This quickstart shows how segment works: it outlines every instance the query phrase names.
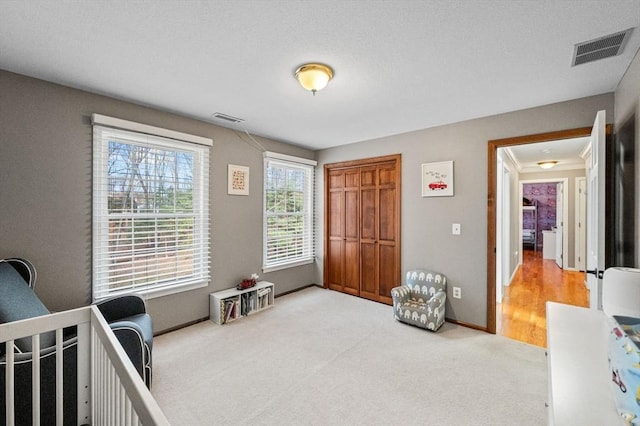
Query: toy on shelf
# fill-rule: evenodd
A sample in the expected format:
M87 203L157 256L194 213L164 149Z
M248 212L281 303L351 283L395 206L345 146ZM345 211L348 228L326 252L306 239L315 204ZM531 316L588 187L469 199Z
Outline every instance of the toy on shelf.
M237 283L236 289L238 290L242 290L250 288L255 286L257 281L259 277L256 273L252 274L250 278L244 279L238 284Z

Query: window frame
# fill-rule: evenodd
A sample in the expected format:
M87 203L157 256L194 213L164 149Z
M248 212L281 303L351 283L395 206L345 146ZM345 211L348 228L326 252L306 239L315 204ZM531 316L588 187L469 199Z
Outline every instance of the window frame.
M98 114L92 114L93 134L93 199L92 298L93 302L119 295L137 293L146 298L153 298L208 286L211 277L210 266L209 203L209 149L213 144L211 139L105 116ZM109 260L111 256L108 249L109 227L108 188L109 179L107 167L109 159L109 134L123 137L123 143L135 146L146 146L176 152L188 152L194 156L193 173L193 212L188 213L176 212L168 214L176 219L187 216L194 216L194 235L197 239L194 243L194 259L196 274L190 278L163 281L136 286L128 286L122 290L109 290ZM143 219L160 215L156 212L135 213L125 213Z
M263 252L262 271L266 273L313 263L315 258L315 169L317 162L313 160L267 151L264 154L263 210ZM270 259L268 248L269 243L268 234L268 218L277 214L267 212L268 172L271 164L305 171L304 206L302 215L304 222L303 235L305 239L303 243L304 255L277 260Z

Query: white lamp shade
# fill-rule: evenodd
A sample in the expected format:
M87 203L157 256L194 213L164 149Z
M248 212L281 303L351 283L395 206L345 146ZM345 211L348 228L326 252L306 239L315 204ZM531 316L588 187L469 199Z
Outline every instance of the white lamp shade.
M307 90L321 90L328 84L329 78L327 74L320 70L308 70L299 73L298 78L301 85Z
M542 161L537 163L539 167L543 168L544 169L549 169L555 167L558 162L556 161Z
M315 92L324 88L333 77L333 70L329 67L323 64L306 64L296 69L295 76L303 88L310 91Z

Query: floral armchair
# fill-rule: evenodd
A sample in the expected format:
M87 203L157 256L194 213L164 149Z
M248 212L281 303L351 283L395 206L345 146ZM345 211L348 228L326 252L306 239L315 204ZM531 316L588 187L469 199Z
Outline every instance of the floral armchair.
M435 331L441 327L445 319L446 285L446 277L441 273L419 269L407 271L405 285L391 289L394 316L396 320L430 330Z

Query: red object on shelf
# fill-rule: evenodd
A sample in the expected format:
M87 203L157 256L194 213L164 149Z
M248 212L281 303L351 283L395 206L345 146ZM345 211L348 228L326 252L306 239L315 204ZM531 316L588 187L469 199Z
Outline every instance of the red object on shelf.
M245 279L239 283L236 287L239 290L250 288L256 285L256 280L252 279Z

